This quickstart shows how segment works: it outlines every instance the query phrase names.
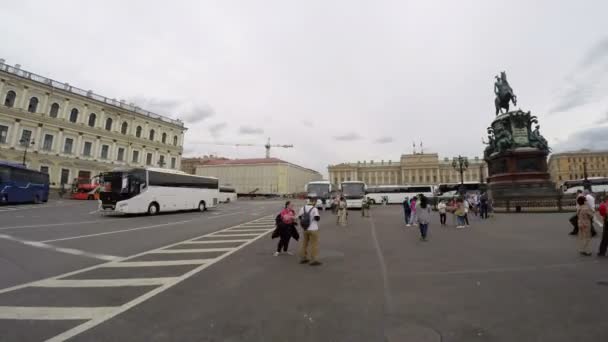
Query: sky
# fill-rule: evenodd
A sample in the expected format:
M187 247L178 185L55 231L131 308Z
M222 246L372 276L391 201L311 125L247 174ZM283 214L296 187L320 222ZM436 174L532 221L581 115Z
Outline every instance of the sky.
M1 57L9 64L21 64L23 69L113 98L124 99L159 114L183 120L188 128L184 145L184 156L214 154L231 158L264 157L263 145L269 137L272 144L293 144L295 148L272 148L271 155L327 174L327 165L368 160L399 160L401 154L412 152L412 142L422 143L425 152L437 152L441 158L459 155L482 156L484 147L481 140L494 116L493 76L504 70L518 99L518 108L537 115L543 133L554 152L584 148L608 150L608 26L606 1L467 1L407 0L396 1L320 0L116 1L17 1L0 3ZM260 146L227 146L246 143Z

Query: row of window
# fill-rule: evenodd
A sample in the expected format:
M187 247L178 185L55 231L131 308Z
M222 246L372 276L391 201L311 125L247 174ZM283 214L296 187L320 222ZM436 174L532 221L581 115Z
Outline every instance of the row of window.
M14 107L16 99L16 92L9 90L6 95L4 105L8 107ZM32 97L29 102L27 111L31 113L36 113L39 102L38 98ZM50 106L49 116L53 118L57 118L60 107L58 103L54 103ZM70 122L75 123L78 121L79 111L77 108L73 108L70 113L69 118ZM91 127L95 127L97 119L97 116L94 112L89 114L87 125ZM106 130L111 131L113 124L113 118L107 118L104 127ZM121 126L120 132L126 135L128 132L128 122L123 122ZM135 134L137 138L141 138L143 129L141 126L137 126ZM155 129L150 129L148 136L149 140L154 141L155 137ZM168 137L166 133L162 133L161 142L166 144ZM173 137L173 145L177 146L178 142L178 138L175 134Z

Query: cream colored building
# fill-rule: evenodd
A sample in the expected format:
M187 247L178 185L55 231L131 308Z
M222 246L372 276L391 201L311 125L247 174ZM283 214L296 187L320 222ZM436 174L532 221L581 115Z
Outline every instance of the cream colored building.
M448 158L441 160L437 153L418 153L402 155L400 161L366 161L354 163L345 163L328 166L329 178L333 184L338 184L344 181L355 180L362 181L369 185L392 185L421 184L436 185L442 183L460 183L460 173L452 167L452 160ZM468 159L469 165L463 176L465 182L486 181L487 175L487 167L484 161L478 157Z
M92 176L119 166L159 166L179 170L185 129L183 122L152 113L130 104L101 96L84 90L25 71L18 66L12 67L0 60L0 144L0 160L22 162L26 144L28 148L26 166L49 173L52 186L72 183L73 178Z
M608 177L608 150L595 151L586 149L583 150L551 154L548 162L548 166L552 181L559 187L566 181L571 180L580 180L584 178L584 165L586 162L587 177Z
M211 176L219 178L221 185L231 186L235 188L238 194L263 194L284 195L304 192L305 184L311 181L322 180L321 174L316 171L309 169L275 158L262 158L258 159L236 159L232 160L218 159L212 159L205 161L196 166L196 175Z

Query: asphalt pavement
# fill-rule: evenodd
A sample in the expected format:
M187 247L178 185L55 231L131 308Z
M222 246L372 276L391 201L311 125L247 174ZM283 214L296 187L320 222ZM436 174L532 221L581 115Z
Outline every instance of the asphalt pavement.
M272 256L277 242L270 239L275 214L282 204L278 201L239 201L204 213L190 212L154 216L116 217L97 214L94 202L53 201L43 206L0 211L0 341L467 341L608 341L608 325L604 323L608 308L608 261L578 256L575 238L568 236L568 214L505 214L483 221L473 217L470 228L440 227L434 213L428 242L420 241L416 227L405 227L400 206L374 206L371 218L362 218L357 210L349 213L349 227L338 227L329 212L322 213L320 236L321 266L299 265L297 255ZM299 243L292 241L289 249L295 253ZM600 241L594 238L594 250Z

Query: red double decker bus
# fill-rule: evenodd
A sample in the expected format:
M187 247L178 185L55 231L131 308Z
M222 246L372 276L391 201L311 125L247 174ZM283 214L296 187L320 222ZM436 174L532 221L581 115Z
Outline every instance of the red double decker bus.
M101 186L99 180L99 176L94 176L96 177L90 178L81 177L74 179L72 187L72 193L71 198L78 200L99 200L99 194Z

